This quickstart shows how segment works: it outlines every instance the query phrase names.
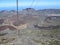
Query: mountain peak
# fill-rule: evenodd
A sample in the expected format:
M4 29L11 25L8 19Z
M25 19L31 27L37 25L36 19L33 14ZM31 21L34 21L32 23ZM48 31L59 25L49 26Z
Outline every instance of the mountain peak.
M14 10L10 10L10 12L17 12Z
M32 8L25 8L27 9L22 9L25 10L36 10Z
M7 10L4 10L0 11L0 13L4 13L9 12Z

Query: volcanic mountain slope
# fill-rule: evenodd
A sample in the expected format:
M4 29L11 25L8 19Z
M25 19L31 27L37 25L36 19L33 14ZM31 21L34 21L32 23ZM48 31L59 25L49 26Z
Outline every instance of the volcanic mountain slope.
M17 21L17 15L16 15L17 14L16 11L13 11L11 12L11 11L9 11L8 12L6 11L5 13L4 11L0 12L0 15L1 17L0 18L5 20L1 22L2 25L1 26L3 26L4 28L7 28L8 27L9 29L7 29L3 31L2 32L0 30L1 36L0 36L0 45L60 45L60 29L46 30L46 29L37 29L34 27L35 24L40 24L40 25L43 25L46 24L46 22L44 20L48 17L48 15L54 14L55 15L56 14L56 15L59 14L60 11L58 9L55 10L55 9L53 9L51 10L51 9L46 9L46 10L35 10L35 9L28 8L21 11L20 10L18 14L19 14L19 21ZM14 28L14 31L11 31L12 29L11 28L16 26L16 27L20 27L19 28L15 30ZM47 26L48 24L50 24L50 23L47 23L47 25L44 26ZM8 26L5 26L5 25L8 25ZM49 14L48 12L50 12ZM21 30L20 28L22 28ZM3 37L2 35L4 35ZM4 17L2 18L2 17ZM48 10L48 11L47 10ZM53 10L53 11L52 11ZM52 11L52 12L51 11ZM57 11L57 12L56 12ZM3 12L4 12L4 13ZM51 23L52 24L52 23ZM11 27L12 26L12 27ZM24 28L24 29L23 29ZM13 41L14 40L14 41Z
M30 8L26 8L28 9L24 9L21 11L19 11L19 14L20 18L24 16L29 16L27 15L34 16L43 16L41 15L45 16L47 14L59 14L60 12L60 10L58 9L49 9L37 10ZM9 11L3 10L4 11L0 11L0 18L3 17L7 18L10 17L18 15L15 13L18 13L14 10Z
M49 16L53 14L54 15L57 16L58 15L60 16L60 9L43 9L43 10L36 10L32 8L27 8L22 10L22 11L18 11L18 15L20 16L18 17L19 21L17 22L17 12L15 10L7 11L6 10L0 11L0 18L5 20L4 21L6 21L8 19L10 20L6 22L9 22L12 23L12 24L17 25L18 22L18 25L20 25L20 24L31 23L31 22L35 24L39 24L39 23L42 24L46 17L47 18L48 14ZM1 22L1 25L3 23L3 20L2 21L0 21ZM5 22L4 23L5 23Z
M60 14L60 9L46 9L40 10L36 10L32 8L27 8L25 9L21 10L23 11L19 11L19 16L23 17L24 16L30 15L31 16L36 15L34 16L40 15L40 16L48 14ZM1 11L0 12L0 17L3 16L4 17L8 17L16 15L17 12L14 10L9 11L3 10Z

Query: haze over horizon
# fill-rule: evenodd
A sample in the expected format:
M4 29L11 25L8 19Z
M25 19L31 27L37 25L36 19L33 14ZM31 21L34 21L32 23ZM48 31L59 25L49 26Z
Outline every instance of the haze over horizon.
M18 0L18 5L19 10L21 10L27 8L33 8L38 10L41 9L60 9L60 0ZM16 10L17 9L16 5L17 6L16 2L17 0L0 0L0 10Z

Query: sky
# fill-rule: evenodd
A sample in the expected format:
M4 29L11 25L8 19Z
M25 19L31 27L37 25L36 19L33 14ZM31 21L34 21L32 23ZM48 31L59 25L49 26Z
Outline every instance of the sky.
M19 10L21 10L27 8L33 8L38 10L41 9L60 9L60 0L18 0L18 5ZM0 0L0 10L16 10L17 9L16 4L16 2L17 0Z

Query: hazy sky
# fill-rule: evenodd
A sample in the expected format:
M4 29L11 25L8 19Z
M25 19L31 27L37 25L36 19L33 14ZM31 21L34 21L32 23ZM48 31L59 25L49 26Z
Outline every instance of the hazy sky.
M19 3L19 9L21 10L26 8L30 8L41 9L60 9L60 0L19 0L18 3L19 1L18 5ZM0 10L16 10L16 1L18 0L0 0Z

